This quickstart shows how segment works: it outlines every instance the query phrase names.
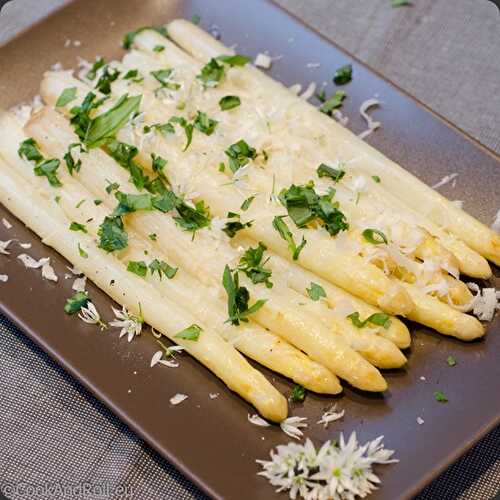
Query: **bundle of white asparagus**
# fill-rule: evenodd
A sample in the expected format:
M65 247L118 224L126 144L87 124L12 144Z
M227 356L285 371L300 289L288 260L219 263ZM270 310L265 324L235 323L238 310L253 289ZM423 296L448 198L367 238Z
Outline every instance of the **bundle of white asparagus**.
M500 264L500 237L330 118L187 21L177 20L167 25L168 39L154 29L141 29L131 37L132 47L120 62L98 60L88 72L47 71L40 87L45 105L24 123L11 112L0 113L0 202L122 306L143 317L148 324L186 349L268 419L280 422L287 416L287 401L239 352L316 393L335 394L342 390L339 378L364 391L385 391L387 384L379 370L404 366L406 359L401 350L410 346L410 334L397 314L466 341L484 336L484 325L468 313L475 299L459 274L486 279L492 274L487 259ZM197 336L177 335L191 325L197 325ZM162 265L178 270L169 276L162 275Z

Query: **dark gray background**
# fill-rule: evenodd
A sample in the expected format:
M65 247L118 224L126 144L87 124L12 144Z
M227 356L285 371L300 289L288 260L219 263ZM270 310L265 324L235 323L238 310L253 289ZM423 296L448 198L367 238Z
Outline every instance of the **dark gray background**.
M486 0L414 0L414 6L392 9L388 0L276 0L283 6L494 151L500 154L500 15L496 7ZM203 498L202 494L122 424L76 382L66 374L6 319L0 317L0 488L23 481L32 485L48 481L74 483L85 481L96 484L106 482L111 486L132 485L135 499L180 499ZM446 472L421 495L420 499L490 499L500 487L500 430L496 429L470 453ZM0 44L62 3L66 0L15 0L3 8L0 17Z

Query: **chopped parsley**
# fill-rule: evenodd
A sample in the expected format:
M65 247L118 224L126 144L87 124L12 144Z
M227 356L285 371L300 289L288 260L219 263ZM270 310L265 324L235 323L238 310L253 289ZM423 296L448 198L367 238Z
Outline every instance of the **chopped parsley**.
M302 237L302 240L299 246L297 246L294 240L293 235L286 224L283 219L287 216L275 216L272 222L273 227L288 244L288 247L292 254L293 260L297 260L300 254L306 243L305 237Z
M200 335L203 330L202 329L202 328L195 324L192 324L192 325L183 330L175 335L174 337L186 340L194 341L198 341Z
M319 285L311 281L310 288L306 288L307 293L310 298L314 301L318 301L320 298L325 297L327 296L325 291L322 286Z
M119 189L120 185L116 182L114 182L108 184L105 189L108 194L112 194L110 193L116 190Z
M249 198L245 199L240 208L244 211L248 210L248 209L255 198L255 196L250 196Z
M149 184L150 180L139 165L132 160L138 155L138 150L135 146L120 142L114 139L107 141L106 148L109 155L130 173L130 180L138 190L142 190Z
M331 167L323 163L321 163L317 168L317 173L320 178L324 177L328 177L332 179L336 183L340 181L344 176L346 172L344 170Z
M446 361L447 361L448 366L453 367L457 365L457 362L455 358L454 357L450 355L447 359Z
M87 292L80 292L82 291L76 293L66 301L64 308L65 313L70 315L74 314L80 311L82 307L86 306L89 301L89 298Z
M89 113L94 109L98 108L104 101L106 98L96 100L96 96L93 92L89 92L79 106L73 106L70 110L71 117L70 122L81 141L85 140L88 129L92 120Z
M127 72L123 77L123 79L130 80L135 83L139 83L143 81L144 78L142 77L137 69L132 69Z
M76 208L80 208L86 200L85 198L81 200L80 200L75 207Z
M311 180L307 185L301 186L292 185L290 188L282 190L279 196L280 201L287 210L288 214L300 229L313 221L319 221L322 226L326 229L331 236L335 236L341 231L347 230L350 227L346 220L344 213L340 211L338 202L332 202L334 191L332 190L328 195L319 196L314 190L314 185Z
M245 223L240 222L240 215L233 212L229 212L226 217L233 220L229 220L221 230L231 238L233 238L236 234L239 231L246 228L251 227L253 220Z
M91 81L95 79L99 70L106 65L105 61L102 57L97 59L85 76L88 80L92 80Z
M409 6L413 5L411 1L409 0L391 0L391 6L394 8L405 6Z
M75 160L73 156L71 151L75 148L79 148L80 153L85 152L83 145L79 143L73 143L68 146L67 151L63 157L70 175L73 175L73 172L79 172L81 167L82 162L81 159Z
M164 37L168 37L168 33L166 28L162 26L148 26L146 27L142 27L137 30L126 33L122 42L122 47L127 50L131 48L136 36L143 31L151 29L155 31Z
M100 77L95 86L95 88L103 94L107 95L111 94L111 83L115 81L119 76L121 72L115 68L111 68L107 65L106 65L103 72Z
M216 58L212 58L202 69L200 74L196 78L202 82L204 88L212 87L216 87L223 78L225 74L225 69L224 64L227 64L232 67L235 66L243 66L251 60L248 57L240 55L229 56L225 55Z
M219 102L220 109L223 111L226 111L234 108L240 106L241 102L240 98L237 96L231 95L227 95L220 99Z
M192 16L191 21L193 24L198 25L199 25L200 21L201 21L201 17L198 15L196 14Z
M238 271L231 272L231 270L227 264L224 270L222 282L228 297L228 313L229 317L227 321L236 326L237 326L242 322L248 322L248 316L256 312L265 304L266 300L257 300L253 305L249 307L250 295L247 288L239 285L239 278Z
M52 187L60 187L62 185L57 176L56 172L60 164L60 160L56 159L44 159L38 148L36 141L32 138L28 138L21 143L18 149L18 156L27 160L35 162L34 173L37 176L45 176Z
M186 204L181 198L177 198L176 204L176 208L179 215L173 218L179 227L188 232L193 232L193 238L196 231L210 225L210 215L208 209L205 205L204 201L202 200L196 203L194 208Z
M161 281L164 274L168 279L172 279L177 273L178 269L171 266L166 262L158 259L154 259L149 265L149 267L152 277L156 271L157 272Z
M225 165L222 161L221 163L219 163L218 171L221 172L225 172Z
M84 258L88 258L88 254L80 245L80 243L78 243L78 249L80 257Z
M290 397L290 401L295 403L299 403L304 401L306 396L306 391L304 387L298 384L295 384L292 389Z
M240 140L233 144L227 149L226 149L225 153L229 158L229 167L234 174L239 168L244 166L251 160L255 159L257 155L256 150L248 145L244 140Z
M121 250L127 247L128 243L128 235L124 228L123 221L121 216L106 216L98 231L99 240L98 247L108 252L112 252L116 250Z
M193 125L196 129L208 136L210 136L214 131L218 123L217 121L209 118L206 113L198 111L195 119Z
M28 138L21 143L18 149L18 153L19 157L23 158L29 161L33 161L36 163L44 159L42 155L39 150L38 144L36 142L33 138Z
M442 391L437 391L435 392L434 393L434 397L436 401L443 403L447 403L448 401L448 399Z
M236 54L234 55L222 55L217 57L217 60L227 64L232 67L237 66L244 66L250 61L249 57L242 55Z
M341 90L337 90L335 94L325 101L319 109L319 111L327 115L331 115L332 111L342 106L343 101L346 97L346 93Z
M171 90L179 90L181 86L179 83L172 82L170 79L174 69L168 68L159 70L149 72L161 85L161 86L155 90L155 95L160 90L164 88Z
M150 233L148 236L150 240L155 241L157 241L157 234L155 233Z
M381 178L379 176L375 175L373 176L372 177L373 181L377 183L380 183L381 182Z
M165 46L161 45L156 45L153 49L153 51L159 53L164 51L165 50Z
M270 280L272 274L271 270L264 267L270 258L263 261L263 257L264 253L267 248L261 241L256 248L249 247L241 258L237 269L245 274L252 282L254 284L264 283L267 288L272 288L273 284Z
M347 64L343 66L342 66L336 70L336 71L333 78L333 82L337 85L343 85L349 83L352 79L352 66L351 64Z
M98 206L101 204L102 204L102 200L100 199L95 199L94 202L95 205Z
M127 267L127 271L131 272L141 277L145 277L147 273L147 268L148 270L146 263L143 261L129 261Z
M388 244L388 240L386 236L383 232L376 229L367 228L362 232L362 236L363 236L365 240L372 244L376 245L383 244Z
M386 329L390 328L391 322L390 317L384 313L375 313L371 315L363 321L360 318L359 312L355 312L347 316L348 319L350 319L354 326L358 328L363 328L369 323L373 324L377 326L381 326Z
M186 143L183 149L185 152L192 142L193 132L194 125L192 123L188 123L186 119L182 117L175 116L169 119L169 124L179 124L184 130L186 137Z
M86 233L88 232L85 225L77 222L71 222L69 229L72 231L80 231L84 233Z
M67 105L69 103L76 99L77 95L77 88L75 87L70 87L72 88L68 88L64 89L59 97L56 102L56 107L63 107Z

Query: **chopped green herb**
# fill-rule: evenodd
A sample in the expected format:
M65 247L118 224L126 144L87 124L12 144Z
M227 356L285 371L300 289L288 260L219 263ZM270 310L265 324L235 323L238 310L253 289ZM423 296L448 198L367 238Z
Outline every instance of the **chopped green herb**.
M86 306L89 301L89 298L87 292L76 292L71 298L67 299L64 309L65 313L70 315L74 314L80 311L82 307Z
M191 21L193 24L198 25L199 25L200 21L201 21L201 17L200 16L195 14L195 15L192 16Z
M317 301L321 298L327 296L325 291L322 286L319 285L311 281L310 288L306 288L306 290L309 296L313 301Z
M334 75L333 80L336 85L343 85L349 83L352 79L352 66L351 64L347 64L337 69Z
M107 142L106 147L107 152L123 167L129 171L130 175L130 180L138 190L144 189L149 183L149 179L140 166L135 162L133 160L138 153L138 149L134 146L112 139Z
M56 102L56 107L63 107L75 99L76 99L77 95L77 91L76 87L70 87L72 88L67 88L63 90L63 91L59 97Z
M224 172L225 170L225 166L223 162L222 161L219 165L218 170L220 172Z
M302 240L299 246L297 246L294 240L293 235L286 224L283 219L287 216L275 216L272 223L273 227L288 244L288 248L292 253L293 260L297 260L300 254L306 243L305 237L302 237Z
M166 160L160 156L154 153L151 154L152 164L152 169L155 173L160 174L162 174L165 166L166 166L167 162L167 160Z
M437 391L433 393L436 400L437 401L443 403L449 402L448 401L448 400L444 393L441 391Z
M164 261L155 259L149 264L149 268L152 276L156 271L158 274L161 281L164 274L168 279L172 279L176 274L179 268L174 268Z
M273 284L270 280L272 274L271 270L264 267L268 261L269 258L262 262L264 253L267 248L261 241L256 248L249 247L239 261L238 270L244 272L249 279L255 284L264 283L267 288L272 288Z
M326 100L326 92L324 88L323 88L316 94L316 98L321 102L324 103Z
M79 172L81 167L82 162L81 159L75 160L72 154L72 149L79 147L80 153L85 152L83 145L79 143L73 143L68 146L68 149L63 158L64 158L68 170L71 176L74 171Z
M324 102L324 104L318 110L328 115L330 115L334 109L336 109L343 105L342 103L346 96L345 91L337 90L334 95Z
M162 26L156 26L158 27L151 26L146 27L142 27L134 31L127 33L124 38L122 43L122 47L127 50L131 48L136 36L143 31L148 30L153 30L165 37L168 37L168 33L166 28Z
M240 106L241 102L240 98L237 96L231 95L227 95L219 100L219 104L220 108L222 111L226 111L234 108Z
M143 81L143 77L142 77L137 69L132 69L127 72L123 77L123 79L130 80L136 83L139 83Z
M363 321L360 318L359 312L355 312L347 316L348 319L350 319L354 326L358 328L363 328L369 323L373 324L377 326L381 326L386 329L390 328L391 322L390 317L384 313L375 313L371 315Z
M156 45L153 49L153 51L159 53L164 51L165 50L165 46L160 45Z
M60 159L50 159L39 163L34 169L35 176L45 176L52 187L59 187L63 185L58 178L56 172L59 167L60 163Z
M54 197L54 201L58 204L59 204L61 197L58 195Z
M128 243L128 236L124 228L123 219L119 216L106 216L98 231L99 241L98 247L108 252L112 252L116 250L121 250L127 247Z
M248 210L248 209L255 198L255 196L250 196L249 198L245 199L240 208L244 211Z
M102 58L98 58L86 75L85 75L88 80L94 80L96 77L98 70L105 66L105 60Z
M229 317L227 321L236 326L237 326L242 322L248 322L248 316L256 312L265 304L266 300L257 300L250 308L248 305L250 299L250 295L247 288L239 285L239 278L238 271L234 271L234 275L228 265L226 265L224 270L222 282L228 296L228 313Z
M409 6L413 5L411 1L407 0L391 0L391 4L393 8L405 6Z
M198 111L195 119L193 125L196 129L208 136L210 136L214 131L218 123L217 121L209 118L205 113Z
M172 123L179 124L184 130L186 137L186 143L182 151L186 151L192 141L194 125L192 123L188 123L186 119L182 117L175 116L171 118L170 119L169 121L172 125Z
M102 204L102 200L98 199L95 199L94 202L95 205L98 206L101 204Z
M338 182L345 176L345 171L341 169L337 169L329 166L323 163L318 166L317 171L318 177L327 177L331 178L334 182Z
M147 273L147 268L148 270L146 263L143 261L129 261L127 267L127 271L131 272L141 277L145 277Z
M75 207L76 208L80 208L86 200L87 199L83 199L79 201Z
M240 140L232 145L224 152L229 158L229 166L232 172L234 173L240 168L246 165L251 159L255 159L256 155L256 150L248 145L244 140Z
M182 199L178 198L176 204L176 208L179 216L174 218L177 225L186 231L193 232L193 238L196 231L210 225L210 215L208 209L205 205L204 201L202 200L196 203L194 208L186 204Z
M78 243L78 247L79 255L83 258L88 258L88 254L80 245L80 243Z
M84 224L79 223L75 222L71 222L69 229L72 231L80 231L86 233L88 232Z
M108 95L111 93L111 83L115 81L120 75L120 71L115 68L110 68L107 64L104 68L104 70L95 86L95 88L103 94Z
M99 107L107 98L105 97L99 100L96 100L96 96L93 92L89 92L85 97L80 106L75 106L70 109L71 118L70 122L81 141L85 141L89 127L92 120L90 116L91 111Z
M141 95L130 97L125 93L112 108L91 120L85 134L84 142L90 148L99 147L113 137L120 128L122 128L132 115L138 111L142 97Z
M365 240L372 244L376 245L381 244L388 244L388 240L385 234L382 232L376 229L367 228L362 232L362 236L363 236Z
M196 78L202 82L204 88L212 87L216 87L223 77L225 73L225 69L223 65L218 63L216 59L212 58L202 69L200 74Z
M279 196L280 201L287 210L288 214L298 227L304 227L311 222L319 219L320 223L328 232L331 236L335 236L341 231L347 230L350 227L346 220L344 213L340 211L338 202L332 203L332 198L334 194L333 189L329 194L321 196L317 195L313 188L314 186L311 180L307 185L301 186L292 185L290 188L282 190Z
M203 330L202 329L202 328L195 324L194 324L178 333L173 337L178 338L180 338L186 340L194 341L198 341L200 335Z
M292 389L292 391L290 397L290 401L296 403L303 402L305 399L306 395L306 391L304 387L296 383Z
M29 138L20 143L18 150L18 154L20 158L23 158L29 161L33 161L37 163L43 159L43 157L39 150L38 144L36 142L33 138Z
M170 90L180 90L181 84L170 81L170 76L171 78L174 69L168 68L166 69L151 71L150 74L162 85L157 89L155 90L155 94L161 89L166 88Z
M249 61L250 63L250 58L246 56L237 54L235 55L222 55L217 57L216 59L221 62L225 63L232 67L237 66L245 66Z
M228 221L222 229L223 232L227 234L230 238L234 237L238 231L252 226L252 220L243 224L240 220L240 214L230 212L228 215L228 219L234 219Z
M448 356L447 361L448 366L452 367L456 365L457 363L456 359L452 356L450 356L452 355Z
M381 182L381 178L379 176L375 175L373 176L372 177L373 181L377 183L380 183Z
M120 185L116 182L114 182L108 184L105 189L108 194L112 193L111 192L116 190L119 189Z

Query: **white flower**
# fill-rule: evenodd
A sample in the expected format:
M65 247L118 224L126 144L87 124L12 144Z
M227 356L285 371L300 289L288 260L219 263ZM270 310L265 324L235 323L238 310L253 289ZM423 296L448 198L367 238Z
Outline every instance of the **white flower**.
M76 278L72 286L72 290L79 292L84 292L86 287L86 279L87 279L84 275L80 277Z
M336 410L336 403L333 407L328 410L324 412L320 419L317 423L319 424L323 424L325 429L326 428L327 428L329 424L330 423L339 419L343 417L345 413L345 410L342 410L339 412L334 411Z
M284 433L295 439L299 440L303 436L303 432L299 428L304 428L309 425L304 421L308 419L305 417L300 417L296 416L294 417L290 417L284 420L279 424Z
M86 305L81 307L80 312L78 316L81 320L88 324L95 324L100 326L101 330L107 329L107 326L101 319L100 315L95 306L91 301L88 301Z
M290 498L294 499L300 497L312 500L324 500L328 499L343 500L352 500L358 497L365 497L375 489L380 480L372 471L372 464L385 464L398 461L391 459L393 451L384 449L381 437L362 446L358 444L355 432L345 441L341 433L339 445L327 440L318 452L308 438L304 444L290 443L286 445L281 445L271 452L271 461L256 460L264 470L258 473L267 478L273 486L277 487L277 491L288 491Z
M142 316L136 316L129 313L124 305L121 311L113 307L111 307L117 319L109 323L112 326L116 327L121 328L119 338L121 338L125 335L127 335L128 342L132 341L134 337L140 335L142 330L142 326L144 321Z
M24 249L30 249L32 246L32 244L30 243L19 243L19 246Z
M188 396L184 394L178 393L175 395L169 400L172 405L177 405L181 403L188 398Z
M248 421L254 425L260 426L263 427L267 427L271 425L265 420L259 416L260 415L254 414L252 415L248 414Z
M2 254L9 255L10 253L11 252L7 251L7 247L9 246L12 241L13 240L8 240L4 241L0 241L0 253Z
M167 366L171 368L175 368L179 366L178 362L174 360L166 360L162 359L165 351L166 356L172 356L173 358L173 355L170 351L171 348L169 348L164 351L158 351L152 357L150 366L153 367L158 363ZM175 347L181 347L179 346L172 346Z
M151 360L150 367L154 367L160 360L163 356L163 351L160 350L160 351L155 352Z

